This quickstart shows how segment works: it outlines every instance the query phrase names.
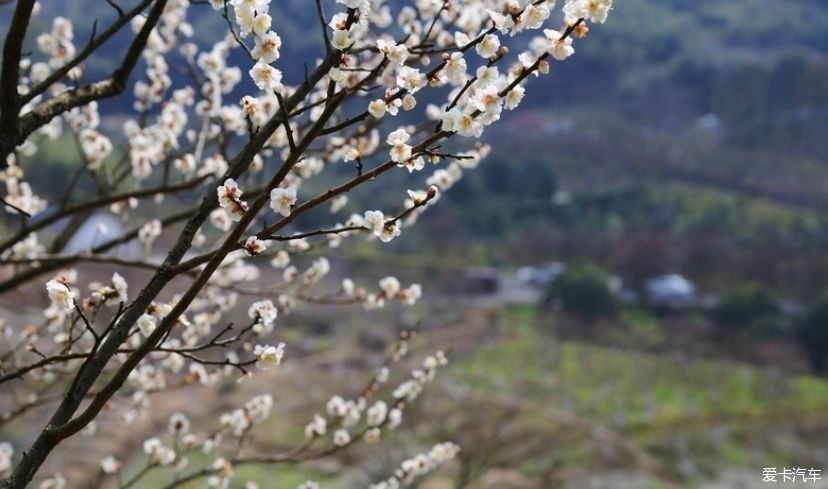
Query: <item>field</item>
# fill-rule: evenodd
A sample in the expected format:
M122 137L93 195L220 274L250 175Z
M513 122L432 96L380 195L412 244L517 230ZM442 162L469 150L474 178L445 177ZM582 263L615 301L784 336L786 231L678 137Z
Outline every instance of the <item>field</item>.
M541 488L630 487L653 488L700 487L730 487L731 480L760 488L762 467L820 467L828 448L828 381L810 376L722 360L693 358L674 353L655 354L576 340L559 340L554 333L556 316L540 313L533 305L467 312L454 324L421 335L412 354L413 360L434 348L451 347L452 364L426 392L422 404L406 415L405 432L393 434L384 447L362 446L355 448L368 462L349 468L354 452L293 467L274 466L236 466L239 482L247 476L265 482L262 488L291 489L307 478L345 488L364 487L408 455L439 440L456 440L464 449L457 462L426 480L420 488ZM228 384L213 398L200 399L202 423L214 422L231 399L269 391L277 401L271 419L246 441L239 454L263 448L266 453L281 453L302 442L302 435L294 429L323 407L328 393L346 394L360 389L353 370L366 371L376 356L358 348L355 329L341 332L334 342L318 342L316 351L290 361L283 372L240 385ZM170 475L152 471L133 487L151 489L171 483ZM175 406L159 406L157 419L147 421L161 427ZM114 445L125 453L142 442L126 436ZM145 461L140 457L131 461L123 479L142 470ZM201 480L182 486L193 489L204 486ZM330 368L347 358L347 368ZM305 377L300 383L296 373L301 371ZM205 455L191 454L193 461Z

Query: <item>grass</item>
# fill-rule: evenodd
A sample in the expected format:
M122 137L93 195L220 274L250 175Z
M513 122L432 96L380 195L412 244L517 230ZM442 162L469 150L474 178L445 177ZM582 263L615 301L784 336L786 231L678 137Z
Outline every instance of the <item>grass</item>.
M502 319L503 337L456 363L452 370L453 382L476 390L479 394L524 399L537 405L565 409L581 419L609 428L637 446L646 448L671 470L676 463L676 442L688 443L690 453L703 474L728 466L754 466L756 453L761 450L765 459L787 460L792 450L758 441L782 425L824 428L828 425L828 381L810 376L772 374L756 367L708 359L678 359L672 356L633 352L571 341L557 342L537 326L531 307L506 311ZM558 462L575 466L585 463L584 445L572 444ZM652 319L632 310L622 320L629 328L650 330ZM542 411L528 412L526 416L543 416ZM593 443L589 439L578 443Z

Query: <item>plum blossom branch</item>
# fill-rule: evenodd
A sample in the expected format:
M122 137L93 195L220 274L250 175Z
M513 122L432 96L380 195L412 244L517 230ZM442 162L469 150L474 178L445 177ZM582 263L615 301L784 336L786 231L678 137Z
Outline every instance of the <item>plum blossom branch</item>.
M64 121L77 136L85 169L101 195L77 204L64 204L45 219L73 216L68 231L54 240L48 252L30 225L5 244L8 261L19 273L0 282L1 293L49 272L58 273L46 284L50 302L42 328L31 328L29 360L15 378L34 381L46 373L68 389L42 431L20 459L5 488L25 488L60 441L92 426L106 406L123 405L125 417L143 410L144 395L159 388L170 374L205 385L255 364L261 370L279 363L285 346L249 343L271 333L276 313L288 313L297 300L313 303L362 303L366 309L379 308L387 298L413 305L422 291L417 284L403 289L396 277L383 277L375 294L344 280L335 295L320 294L314 288L331 268L323 256L301 273L282 249L274 255L286 286L274 289L276 304L267 299L253 303L248 312L253 323L232 335L219 321L235 307L237 283L256 279L258 254L266 254L267 241L283 241L294 254L313 246L304 239L324 235L333 247L350 231L369 230L385 242L400 234L400 221L410 224L433 199L476 165L488 150L479 146L468 153L441 150L443 140L456 137L480 138L483 130L522 101L526 77L549 72L549 59L564 60L574 52L571 36L584 37L587 21L602 23L611 7L611 0L565 0L562 30L544 29L502 74L496 66L507 58L499 36L540 30L551 15L550 1L510 2L460 26L451 2L417 6L396 19L403 37L395 36L385 6L369 9L366 0L337 0L345 7L328 22L320 2L316 4L327 52L297 87L287 85L274 64L280 57L281 38L271 28L268 0L211 1L232 32L206 50L186 40L193 27L186 22L187 2L154 1L146 17L133 17L136 34L119 67L108 78L60 92L19 117L3 105L18 103L19 62L14 64L14 89L9 88L5 55L1 90L13 92L13 101L2 100L0 122L14 118L14 131L2 133L8 201L30 215L47 207L23 179L29 156L40 141L29 136L35 131L54 137ZM373 387L354 400L331 399L328 416L317 416L305 427L309 440L291 451L269 455L245 455L240 452L253 435L250 427L269 411L273 400L261 395L223 417L220 433L231 433L235 451L184 478L209 477L220 485L230 480L234 464L292 462L327 456L360 441L377 442L382 430L398 424L405 406L416 398L446 357L434 354L392 392L389 401L366 402L377 393ZM83 253L60 256L61 243L85 221L89 212L116 197L111 190L131 176L138 181L157 176L161 195L170 195L175 171L185 176L180 186L209 181L197 206L173 209ZM427 179L428 191L411 192L403 211L390 219L378 210L308 233L288 235L285 230L308 212L330 202L334 214L347 204L347 192L401 166L411 173L446 162ZM94 103L124 90L133 67L144 57L148 75L134 86L137 120L125 124L128 146L113 172L103 162L112 150ZM46 65L23 60L24 91L40 90L38 83L51 79L43 93L73 72L72 63L107 38L95 31L79 55L73 55L71 24L55 18L52 35L41 40L58 72L42 71ZM110 283L92 285L90 295L81 299L77 271L61 269L83 261L152 268L154 272L133 298L127 296L128 283L117 272ZM172 448L156 437L143 444L151 468L169 467L196 445L185 416L171 419ZM117 245L139 239L149 255L154 238L180 224L179 232L162 263L103 255ZM403 111L416 109L420 90L448 88L445 104L427 108L424 119L381 135L383 125ZM341 160L356 162L358 174L317 195L306 196L304 183ZM224 101L243 77L243 69L226 64L234 40L248 52L248 75L260 91L235 106ZM456 452L451 444L403 463L393 481L403 483ZM170 76L171 49L177 45L191 72L193 87L176 88ZM385 91L352 116L343 115L350 101L370 98L376 89ZM171 160L183 137L197 148ZM107 474L119 471L117 461L108 460L101 468ZM387 372L380 368L371 385L385 384ZM194 253L191 248L214 242L210 252ZM446 53L431 66L425 54ZM470 76L466 71L475 58L481 66ZM243 194L253 181L267 183ZM110 30L129 14L117 9L119 16ZM208 140L217 150L204 156ZM12 25L24 32L29 20ZM255 47L249 49L246 39L255 36ZM172 296L178 282L187 288ZM333 427L330 444L321 441ZM209 435L202 443L220 443Z

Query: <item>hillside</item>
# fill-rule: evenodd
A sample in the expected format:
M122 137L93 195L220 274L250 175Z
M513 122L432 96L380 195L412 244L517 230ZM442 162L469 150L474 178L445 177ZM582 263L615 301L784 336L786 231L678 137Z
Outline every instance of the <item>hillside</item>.
M550 78L531 82L546 84L544 90L531 90L523 107L485 137L496 150L477 172L471 172L448 194L441 214L424 217L429 228L405 250L432 251L426 236L435 229L453 229L446 251L510 265L561 257L598 257L614 267L622 265L606 251L623 247L631 236L650 233L683 245L665 265L672 270L695 272L695 278L717 283L759 279L803 296L828 286L824 279L790 279L800 269L828 270L828 263L821 252L828 241L828 221L823 217L828 201L828 92L821 88L828 85L828 6L820 0L792 0L788 2L742 1L625 0L616 4L613 19L578 46L578 57L556 66ZM275 25L285 41L280 63L290 83L302 75L302 64L315 59L321 48L318 37L304 35L317 21L303 0L288 0L272 5ZM76 40L89 36L92 16L104 26L116 13L104 3L86 1L43 4L42 24L57 14L75 19ZM41 162L30 174L38 191L53 192L41 176L65 173L71 141L62 141L54 148L43 148ZM702 236L720 245L729 266L724 278L716 266L694 267L689 237ZM206 5L191 6L198 41L225 26L219 14ZM89 78L104 73L129 35L122 32L89 62ZM106 102L104 112L118 116L131 109L129 95ZM756 272L752 255L771 258L778 266L763 275ZM9 5L0 6L0 30L8 19ZM351 199L359 207L370 195L356 192ZM397 175L398 183L409 183L408 175ZM478 255L467 251L480 245ZM520 246L523 241L541 246Z

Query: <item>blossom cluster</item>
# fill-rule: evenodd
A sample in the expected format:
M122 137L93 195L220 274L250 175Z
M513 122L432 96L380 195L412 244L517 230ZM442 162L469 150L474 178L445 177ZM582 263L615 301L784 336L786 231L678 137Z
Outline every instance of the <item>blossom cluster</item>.
M383 429L395 429L402 423L405 406L416 399L427 384L433 381L438 368L447 365L447 358L441 350L423 360L421 368L414 369L411 373L411 378L398 385L392 392L390 404L382 400L368 402L371 395L389 380L389 367L385 365L377 370L372 381L372 389L363 393L357 399L346 399L338 395L332 396L326 405L327 417L316 413L305 428L306 438L313 439L323 437L328 433L329 427L333 425L332 444L338 447L348 446L354 439L355 433L367 443L374 444L380 441ZM399 361L407 352L407 342L403 339L397 346L389 360L393 362Z
M389 2L381 0L336 0L334 13L318 9L324 55L293 76L282 76L280 24L269 0L209 0L214 10L186 0L151 1L129 13L120 7L112 32L129 29L141 61L127 57L109 78L86 84L89 50L106 42L109 30L94 31L87 48L77 48L73 23L62 16L48 19L32 53L21 53L17 78L21 141L0 161L0 181L5 182L4 209L22 219L20 227L0 243L0 258L15 270L0 282L0 292L38 279L45 306L41 324L2 325L16 353L3 362L4 378L32 380L13 415L22 417L50 394L73 387L78 400L94 394L97 402L75 406L72 420L82 411L130 424L150 411L151 397L174 386L218 385L222 379L245 379L253 370L270 371L282 363L287 346L276 338L281 318L302 305L353 304L370 311L395 303L412 307L422 298L422 286L389 275L368 288L349 276L331 280L333 266L325 253L354 238L392 242L491 152L481 139L490 126L523 103L529 77L549 74L554 62L568 59L591 25L605 22L613 4L607 0L489 0ZM328 437L332 447L344 448L360 440L379 442L383 429L399 426L405 406L416 399L447 358L435 353L381 401L368 391L350 399L336 395L304 428L311 441ZM269 413L274 399L265 393L222 416L216 432L195 434L183 413L170 420L169 438L152 437L142 446L150 466L185 470L189 449L212 453L224 438L242 438ZM38 196L26 176L39 151L64 135L75 140L78 150L77 180L69 184L65 196ZM443 444L403 464L394 476L374 487L408 483L456 454L456 446ZM118 232L98 223L94 244L74 254L63 249L92 212L107 213L126 228ZM363 185L385 192L383 175L395 171L407 180L396 207L356 197L351 190ZM205 46L194 35L191 9L203 8L225 22L227 31ZM127 86L137 115L121 123L107 119L106 101ZM210 487L225 487L233 475L232 457L218 456L208 465ZM71 381L89 356L104 356L95 383ZM0 442L0 475L11 471L12 446ZM124 465L112 455L100 461L104 474L117 474ZM141 243L142 257L121 256L119 245ZM110 265L118 271L96 278L87 263ZM372 385L388 383L387 367L378 369ZM67 483L59 474L42 481L48 488ZM324 208L331 214L306 221L306 212ZM94 421L77 428L89 436L99 429ZM90 392L88 385L119 383L115 388ZM54 238L50 225L71 222ZM308 230L306 222L325 221L331 224ZM239 323L235 310L248 310ZM121 79L139 66L128 83Z
M7 442L0 442L0 477L7 477L12 467L13 446Z
M453 459L460 450L460 447L453 443L449 442L444 442L433 446L428 452L420 454L413 458L403 461L392 477L378 483L370 485L368 489L398 489L414 482L417 478L421 477L441 465Z

